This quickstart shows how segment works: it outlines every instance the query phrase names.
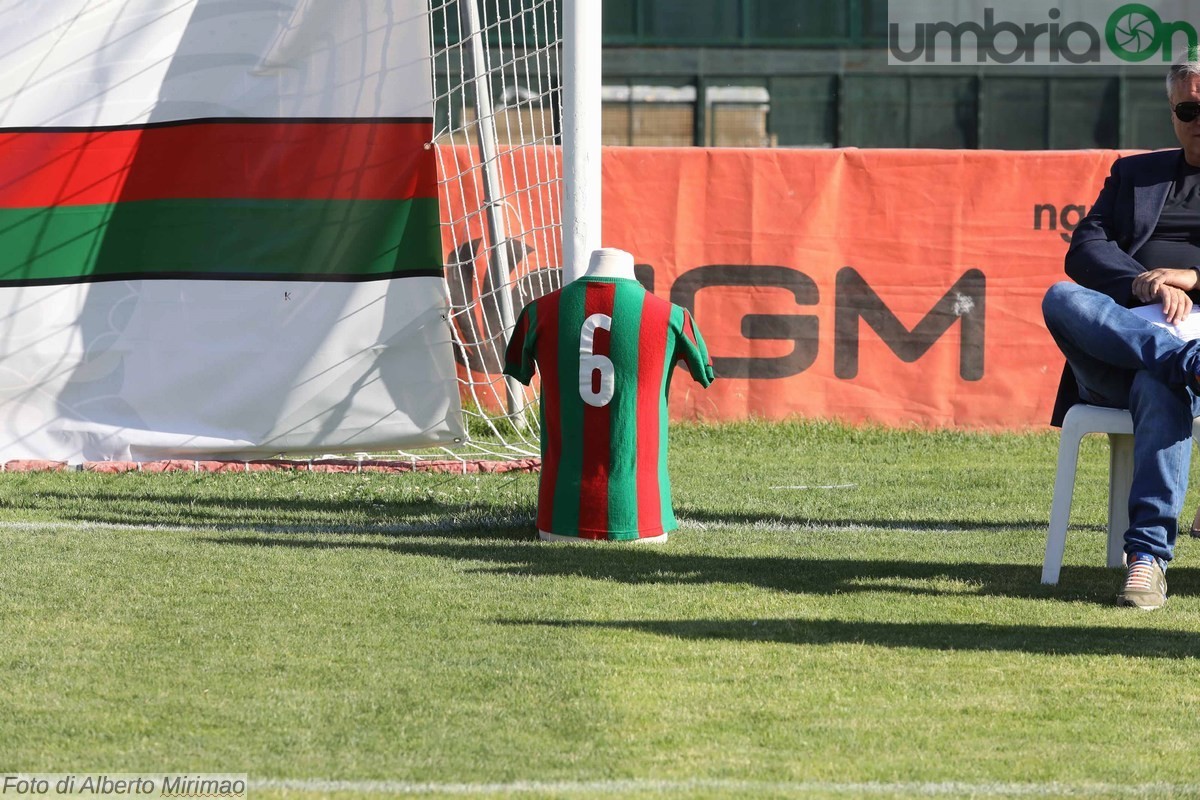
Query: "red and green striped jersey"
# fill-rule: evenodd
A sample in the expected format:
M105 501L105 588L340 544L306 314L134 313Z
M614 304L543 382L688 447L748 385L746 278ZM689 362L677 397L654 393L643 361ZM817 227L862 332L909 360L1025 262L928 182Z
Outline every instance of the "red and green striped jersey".
M650 293L633 279L584 277L533 301L522 310L507 347L505 373L528 385L536 367L541 379L541 470L537 518L538 529L549 533L593 539L626 540L658 536L677 527L671 503L667 459L667 396L673 368L682 359L695 380L707 387L715 377L702 335L688 311Z

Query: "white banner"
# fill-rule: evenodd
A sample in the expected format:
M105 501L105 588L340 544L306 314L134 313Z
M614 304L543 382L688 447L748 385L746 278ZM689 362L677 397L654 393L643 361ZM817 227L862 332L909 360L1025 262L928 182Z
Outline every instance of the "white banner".
M440 254L434 153L424 149L433 123L426 1L347 3L336 0L282 0L268 4L197 0L4 0L0 6L0 251L0 460L35 458L73 462L215 457L244 458L421 447L464 438Z

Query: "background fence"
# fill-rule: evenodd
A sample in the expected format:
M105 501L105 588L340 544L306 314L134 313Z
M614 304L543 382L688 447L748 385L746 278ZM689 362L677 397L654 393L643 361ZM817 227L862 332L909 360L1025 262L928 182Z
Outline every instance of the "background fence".
M892 66L887 63L887 1L880 0L604 0L604 143L611 145L676 146L982 148L1034 150L1098 148L1151 149L1175 144L1165 102L1162 69L1143 65L1118 68L1063 66L1048 68L976 65L950 67ZM542 30L493 32L493 45L522 35L535 42ZM533 8L538 0L503 0L508 6ZM516 96L493 98L502 105L518 103ZM453 20L446 35L457 35ZM439 80L454 82L455 76L439 76Z

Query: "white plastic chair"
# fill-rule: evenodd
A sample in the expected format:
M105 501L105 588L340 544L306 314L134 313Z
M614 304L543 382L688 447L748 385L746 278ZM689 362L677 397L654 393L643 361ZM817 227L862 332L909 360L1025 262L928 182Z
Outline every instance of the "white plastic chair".
M1133 472L1133 423L1130 411L1077 403L1068 410L1063 423L1058 453L1056 478L1041 581L1045 584L1057 584L1061 570L1074 487L1080 441L1087 433L1099 432L1109 434L1110 449L1107 566L1119 567L1125 564L1124 534L1129 525L1128 504ZM1200 442L1200 421L1193 425L1193 439Z

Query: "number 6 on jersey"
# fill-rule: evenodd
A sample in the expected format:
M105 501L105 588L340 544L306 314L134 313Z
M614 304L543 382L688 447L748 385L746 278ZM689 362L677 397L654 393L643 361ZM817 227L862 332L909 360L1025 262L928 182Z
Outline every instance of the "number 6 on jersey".
M580 396L585 402L594 407L605 407L613 398L615 387L614 365L609 358L595 353L595 330L600 328L611 332L612 318L604 313L597 313L587 317L580 330L579 388ZM599 373L599 381L594 380L595 373Z

